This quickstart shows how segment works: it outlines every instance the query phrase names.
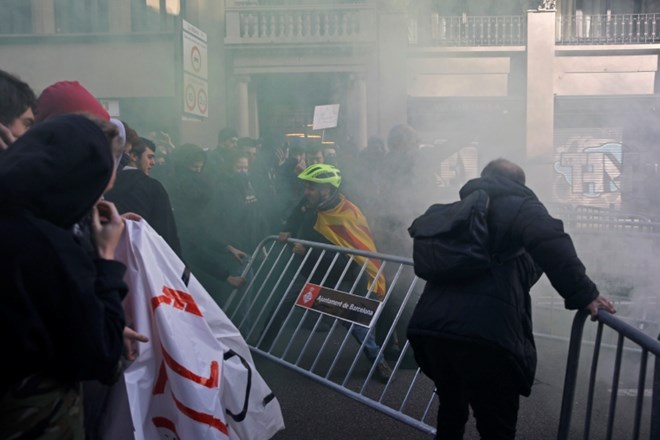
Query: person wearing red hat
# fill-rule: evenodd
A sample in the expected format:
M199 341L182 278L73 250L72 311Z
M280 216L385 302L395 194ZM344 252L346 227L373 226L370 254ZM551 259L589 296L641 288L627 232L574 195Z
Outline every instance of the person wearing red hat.
M42 121L54 116L70 113L88 113L98 117L106 121L110 121L110 115L96 98L83 86L77 81L59 81L44 89L37 100L35 118L36 123Z

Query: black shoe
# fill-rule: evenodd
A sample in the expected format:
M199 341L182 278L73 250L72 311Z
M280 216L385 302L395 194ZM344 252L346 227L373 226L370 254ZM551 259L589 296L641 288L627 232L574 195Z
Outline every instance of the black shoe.
M391 369L385 360L378 363L374 372L376 379L383 383L387 383L391 377L392 373Z
M399 358L401 354L401 350L397 343L396 345L396 343L390 345L385 349L384 356L386 360L394 362L398 361Z

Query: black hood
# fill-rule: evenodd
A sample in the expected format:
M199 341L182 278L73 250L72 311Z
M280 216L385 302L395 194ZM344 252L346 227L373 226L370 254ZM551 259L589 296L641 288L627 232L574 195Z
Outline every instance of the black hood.
M497 177L488 177L472 179L465 184L459 191L460 198L463 199L471 193L479 189L486 191L491 199L495 199L500 197L509 196L531 197L537 199L533 191L523 184L508 178L496 176Z
M64 228L69 228L86 214L101 196L110 180L114 166L110 144L105 135L95 123L86 117L78 115L67 115L47 120L36 125L20 138L6 151L0 157L0 212L19 208L28 210L37 216Z

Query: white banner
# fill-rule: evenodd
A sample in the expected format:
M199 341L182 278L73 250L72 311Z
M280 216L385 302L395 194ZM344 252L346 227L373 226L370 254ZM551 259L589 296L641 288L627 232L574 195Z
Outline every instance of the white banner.
M266 440L285 427L279 404L266 383L256 370L248 347L240 333L192 274L184 275L184 264L157 233L145 222L128 221L123 239L117 251L117 259L127 265L126 279L130 292L124 304L128 319L134 329L150 337L150 342L139 345L140 355L125 371L122 382L114 387L103 425L104 439L245 439Z

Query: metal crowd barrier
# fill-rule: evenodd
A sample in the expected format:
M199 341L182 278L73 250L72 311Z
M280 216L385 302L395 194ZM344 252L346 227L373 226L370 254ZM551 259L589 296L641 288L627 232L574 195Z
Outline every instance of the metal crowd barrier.
M254 351L271 360L426 433L434 435L437 410L434 384L419 370L406 337L406 326L425 284L414 275L412 259L293 239L282 242L272 235L261 242L243 273L249 279L244 288L234 291L221 306ZM583 381L578 369L586 312L581 311L575 316L571 335L557 439L581 438L570 425L571 417L582 409L585 413L584 438L638 438L649 430L651 439L660 439L660 343L620 319L601 312L595 338L590 378ZM642 415L643 404L652 397L644 397L647 391L646 376L649 353L656 356L655 381L651 414ZM377 353L370 353L375 360L384 358L393 370L388 381L379 377L376 365L364 353L369 335L375 336ZM635 373L636 387L629 387L630 378L627 370L622 368L622 360L630 361L633 356L641 357L640 370ZM367 266L377 267L376 279L385 276L386 287L383 297L377 298L373 272L368 276ZM621 434L627 423L614 423L617 408L620 416L633 421L632 433ZM621 391L634 398L634 414L628 415L630 405L616 400ZM604 324L619 336L616 346L610 342L616 338L602 337ZM575 401L576 390L588 385L587 399ZM601 376L606 368L613 368L610 389ZM314 250L302 256L293 252L295 244ZM623 339L633 342L636 346L623 348ZM364 338L355 337L355 328L361 328ZM595 420L607 420L606 427L591 422ZM609 413L600 406L610 400ZM642 424L647 418L652 422L648 425ZM607 366L613 355L613 366Z
M281 364L375 409L431 435L435 434L435 420L437 408L433 382L423 375L415 362L405 334L405 328L423 288L423 282L414 275L411 259L342 248L334 246L293 239L280 243L276 237L267 237L261 243L244 273L248 279L246 287L233 292L221 307L238 328L252 349L275 362ZM353 336L359 327L363 334L374 335L378 346L375 362L371 362L363 352L368 340ZM376 299L374 276L368 277L367 267L370 263L378 267L375 279L385 276L387 290L382 298ZM379 377L376 364L383 357L393 370L389 381ZM314 250L315 256L310 259L311 251L303 257L292 252L295 243Z
M624 438L636 440L643 436L650 439L660 439L660 341L656 340L632 326L604 311L599 312L597 329L589 373L579 371L580 351L583 340L584 323L589 315L586 311L578 311L573 322L567 364L557 440L580 438ZM582 411L584 415L584 424L581 432L575 429L571 430L571 418L576 411ZM614 332L616 337L616 344L613 348L603 341L603 330L605 326ZM575 398L578 382L587 384L586 397ZM606 414L607 421L605 426L593 424L593 415L602 416ZM653 378L649 380L646 375L649 364L654 364ZM606 374L599 374L599 370L611 369L611 380L606 379ZM635 398L626 405L618 398L623 396ZM651 410L644 417L643 410L650 401ZM624 351L624 340L635 346L630 347ZM588 375L588 382L580 382L579 377ZM649 358L649 354L656 357L654 362ZM635 384L634 388L623 388ZM633 365L628 370L624 367ZM634 371L638 364L640 369Z

